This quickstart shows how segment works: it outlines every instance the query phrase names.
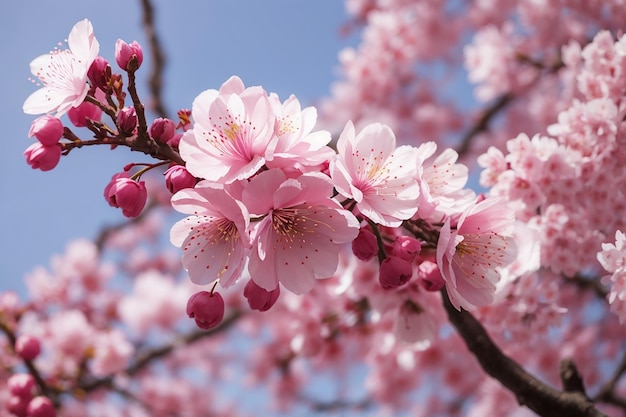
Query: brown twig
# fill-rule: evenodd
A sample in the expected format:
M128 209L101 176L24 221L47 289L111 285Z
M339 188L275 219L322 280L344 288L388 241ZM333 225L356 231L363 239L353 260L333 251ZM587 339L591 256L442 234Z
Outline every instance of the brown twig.
M469 150L474 137L480 133L488 131L492 119L505 108L513 100L514 95L510 93L506 93L497 98L493 103L482 111L476 121L466 133L462 137L459 144L456 149L457 153L461 156L465 155Z
M152 62L151 72L149 78L149 85L152 98L151 103L151 109L160 117L167 117L168 113L162 98L162 76L166 63L166 57L160 41L155 30L154 17L154 8L150 0L141 0L141 4L143 9L143 24L145 32L149 42Z
M220 325L210 330L195 330L187 334L180 336L171 342L162 346L147 349L137 354L133 363L121 373L132 376L141 371L156 360L164 357L170 354L176 349L182 346L189 345L222 332L230 328L244 313L236 311L223 320ZM84 392L90 392L102 387L111 387L113 382L113 377L104 378L85 381L78 383L78 389Z
M39 371L32 360L28 360L24 359L23 362L26 367L35 380L39 388L42 395L47 396L54 400L52 393L53 394L58 394L58 392L52 389L45 381L41 375ZM0 331L4 333L8 340L11 347L15 346L17 340L16 336L14 332L10 327L4 320L0 320Z
M469 349L477 359L485 372L497 380L515 395L519 404L528 407L540 416L549 417L557 416L580 417L608 417L597 409L584 393L578 392L560 391L544 383L529 373L516 362L507 356L497 347L481 324L468 311L458 311L450 302L444 289L443 293L444 305L450 321L457 330Z
M615 388L620 380L626 372L626 352L625 352L619 364L610 378L601 387L598 392L592 399L596 402L602 402L614 404L622 408L626 411L626 399L620 398L615 395Z

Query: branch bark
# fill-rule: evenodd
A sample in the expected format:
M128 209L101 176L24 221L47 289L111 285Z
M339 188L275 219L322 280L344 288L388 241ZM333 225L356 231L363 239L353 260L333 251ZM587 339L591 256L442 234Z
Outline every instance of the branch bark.
M500 350L491 339L482 325L468 311L458 311L450 302L444 289L443 293L444 305L451 322L464 340L468 348L477 359L486 373L497 380L505 387L515 394L519 404L528 407L540 416L549 417L557 416L580 417L608 417L595 408L594 404L584 393L576 391L561 391L546 384L529 373Z
M145 32L149 42L151 59L152 60L151 71L149 78L149 85L152 99L151 103L151 109L160 117L167 117L168 113L162 98L162 76L166 62L166 57L156 30L154 20L154 8L150 0L141 0L143 12L143 18L142 20Z

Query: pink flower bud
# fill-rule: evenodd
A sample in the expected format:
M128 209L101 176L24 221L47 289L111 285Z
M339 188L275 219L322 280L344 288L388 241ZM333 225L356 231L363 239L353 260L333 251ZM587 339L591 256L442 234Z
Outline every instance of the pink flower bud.
M68 112L68 116L73 125L77 127L83 127L87 126L87 119L95 121L100 121L102 113L102 110L96 105L89 102L85 101L78 106L71 108Z
M111 68L108 62L104 57L98 56L93 62L90 67L87 74L92 86L100 89L105 92L109 91L111 88Z
M50 146L56 145L61 138L64 132L64 128L60 119L54 116L48 115L44 115L34 120L29 131L29 137L36 137L39 142L43 145Z
M115 55L116 61L120 68L126 71L128 70L128 66L131 59L136 55L137 63L135 70L141 66L143 59L143 53L142 48L137 41L133 41L131 44L127 44L124 40L118 39L115 46Z
M223 319L225 308L225 304L221 295L216 292L210 293L206 291L202 291L191 296L188 302L186 311L190 318L194 318L197 326L202 329L207 330L217 326Z
M166 170L164 174L167 188L173 194L183 189L188 188L193 188L196 184L196 178L191 174L187 170L184 166L180 165L173 165Z
M412 275L413 270L411 263L397 256L390 256L381 262L379 273L379 282L384 289L396 288L408 282Z
M11 394L29 400L32 398L34 388L36 383L34 378L31 374L22 373L20 374L15 374L10 377L7 382L7 386Z
M418 270L418 275L419 281L423 288L429 291L435 292L440 290L445 286L445 282L438 267L436 263L429 261L424 261L419 265Z
M48 397L38 396L33 399L29 402L27 409L28 417L56 417L56 411L52 402Z
M261 311L267 311L275 304L280 294L280 286L277 286L273 291L268 291L256 284L253 280L249 280L244 289L243 293L246 298L251 309Z
M167 141L167 145L168 145L173 148L178 148L179 146L180 141L183 135L182 133L178 133L180 134L175 134L171 139Z
M126 107L120 110L117 115L117 126L121 134L128 137L135 135L135 131L137 126L138 119L134 107Z
M401 258L407 261L412 262L415 258L421 251L421 242L414 238L407 236L399 236L394 242L392 250L392 254Z
M35 337L30 335L22 335L17 338L14 348L17 354L21 357L26 360L32 360L36 358L41 352L41 348L39 340Z
M112 207L121 208L125 217L137 217L143 209L147 200L147 190L144 181L134 181L127 177L127 173L118 173L112 177L112 179L105 188L104 197Z
M176 127L175 123L171 120L166 118L156 118L152 123L150 127L149 132L150 136L155 140L162 143L165 143L173 137L175 133Z
M30 398L26 399L21 397L12 395L9 398L6 403L6 410L8 411L16 417L27 417L28 413L27 414L27 409Z
M41 143L37 142L28 147L23 153L26 157L27 163L34 169L39 169L43 171L49 171L56 167L60 160L61 156L61 147L57 144L49 146L43 145Z
M370 231L364 228L361 228L357 237L352 242L352 250L355 256L359 259L363 261L367 261L376 256L378 250L378 246L376 236Z

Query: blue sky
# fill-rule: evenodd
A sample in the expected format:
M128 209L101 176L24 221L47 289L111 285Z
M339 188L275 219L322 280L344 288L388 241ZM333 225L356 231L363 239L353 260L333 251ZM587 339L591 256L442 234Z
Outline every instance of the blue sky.
M114 63L114 45L117 37L129 41L136 40L148 47L141 26L140 0L111 0L105 3L88 0L69 0L55 1L39 0L20 2L0 2L0 53L3 58L0 82L0 118L3 128L3 150L0 154L0 188L3 202L0 206L0 291L11 289L23 291L22 277L37 265L47 265L51 255L63 252L68 241L80 237L93 238L102 226L124 220L119 211L109 207L102 196L103 189L112 175L129 162L146 162L145 158L122 149L111 152L103 147L78 149L63 158L57 168L49 172L34 171L26 164L22 153L34 140L27 137L30 124L35 117L23 114L21 108L26 97L37 88L28 80L30 61L65 39L74 23L85 18L91 19L100 45L100 54ZM164 95L171 114L180 108L189 108L196 95L207 88L217 88L231 75L239 75L247 85L261 85L285 98L293 93L305 104L313 104L315 100L328 94L330 84L337 78L337 53L351 41L339 36L339 28L346 20L343 2L335 0L319 0L308 2L288 0L223 0L219 1L189 0L182 2L154 0L157 16L157 27L168 57L168 64L164 76ZM147 85L139 84L139 91L147 98Z

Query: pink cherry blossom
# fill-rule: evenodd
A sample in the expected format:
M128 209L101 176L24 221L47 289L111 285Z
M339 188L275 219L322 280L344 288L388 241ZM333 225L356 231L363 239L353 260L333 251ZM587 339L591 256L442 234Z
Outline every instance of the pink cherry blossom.
M48 54L39 56L32 61L30 65L32 74L39 78L43 84L41 88L29 96L24 103L23 111L28 114L54 113L58 117L66 113L70 108L75 107L82 103L89 90L87 73L92 63L98 55L99 49L99 44L94 34L91 22L86 19L75 24L68 37L68 43L69 49L61 50L57 49Z
M423 350L430 346L435 339L437 324L433 317L418 304L410 299L403 302L398 310L398 314L395 321L395 326L394 330L397 337L405 343L414 344L414 348L418 350Z
M250 220L246 207L223 190L212 188L206 181L200 183L193 189L183 189L172 197L172 206L178 211L192 215L176 223L170 231L171 242L176 246L183 248L182 262L189 275L192 282L203 285L218 280L223 287L227 287L235 283L243 271L247 252L249 245L248 228Z
M449 217L441 229L437 249L437 263L441 272L451 302L458 309L462 308L469 310L477 306L487 305L493 301L499 274L497 268L505 266L515 260L516 248L512 236L515 218L512 210L504 205L500 199L490 198L471 206L463 212L454 231L451 227L451 221Z
M94 341L94 356L91 365L91 369L94 375L101 377L113 374L117 372L121 371L127 367L129 360L134 352L134 347L120 330L114 329L112 331L98 333Z
M268 168L280 168L284 170L298 170L305 172L330 160L335 153L330 147L326 146L331 140L330 132L322 130L313 131L317 118L317 111L315 107L309 107L301 109L300 103L296 97L292 95L281 104L277 95L273 93L268 97L276 115L275 138L266 153L267 164Z
M340 136L337 143L338 155L331 161L330 172L336 188L341 195L355 200L359 211L376 223L387 226L396 227L404 220L413 216L417 210L417 200L419 196L419 186L415 178L417 154L415 148L408 146L402 146L396 149L395 135L388 126L376 123L367 126L357 135L353 124L349 121Z
M213 89L204 91L193 101L192 114L194 121L193 129L185 132L179 144L181 157L186 161L186 167L194 176L208 180L229 183L237 180L249 178L264 165L266 150L273 137L276 120L266 92L260 87L252 87L244 88L243 82L237 77L232 77L221 86L219 91Z
M295 178L288 178L281 170L274 169L264 172L253 178L245 189L242 198L252 214L263 216L262 220L257 223L254 235L255 248L251 251L249 269L252 279L261 287L269 291L275 289L280 282L289 290L299 295L312 289L316 278L328 278L334 274L338 265L338 245L352 241L358 235L359 227L357 219L348 211L341 208L339 204L330 198L332 194L332 184L329 178L319 173L308 173Z

